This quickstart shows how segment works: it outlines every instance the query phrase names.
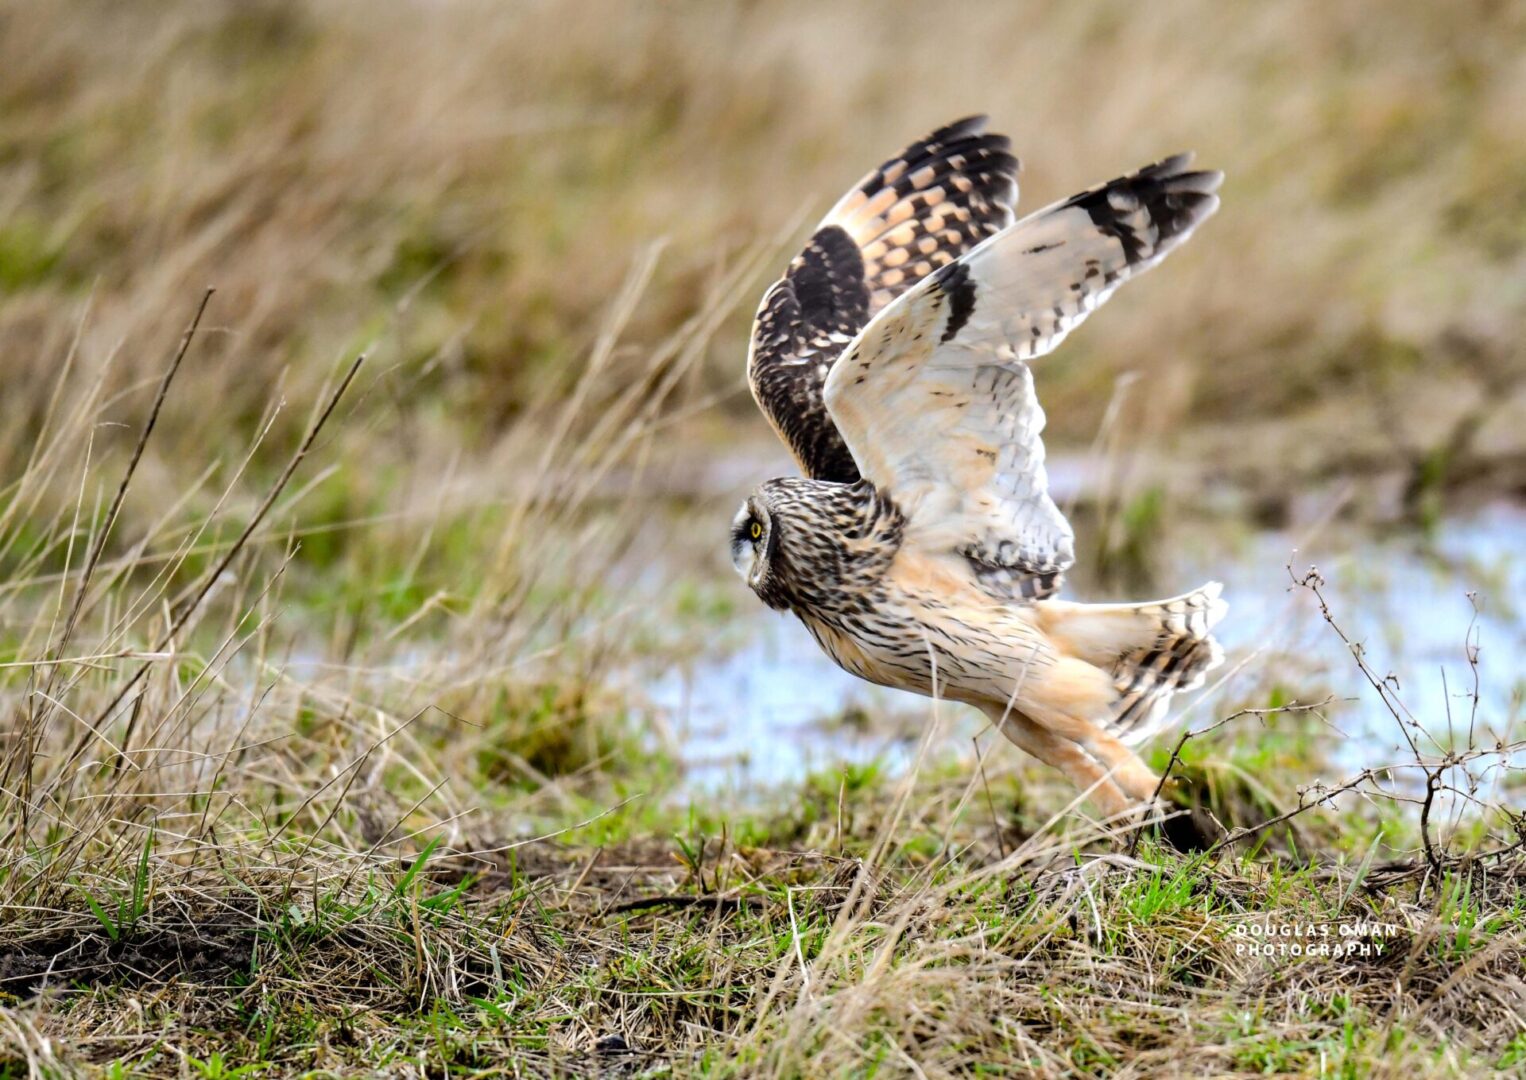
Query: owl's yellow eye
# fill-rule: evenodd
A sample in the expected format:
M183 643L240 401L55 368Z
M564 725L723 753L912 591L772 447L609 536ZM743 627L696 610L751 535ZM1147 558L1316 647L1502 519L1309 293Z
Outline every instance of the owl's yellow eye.
M760 522L753 521L750 526L750 535L753 540L757 540L761 538L763 534L763 528Z

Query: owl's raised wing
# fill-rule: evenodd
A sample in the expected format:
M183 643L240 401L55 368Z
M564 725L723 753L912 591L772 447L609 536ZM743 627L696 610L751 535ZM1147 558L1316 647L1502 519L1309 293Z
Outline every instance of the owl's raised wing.
M970 117L937 130L870 173L831 210L783 278L765 293L754 326L747 368L752 394L808 477L839 482L855 482L860 476L822 401L822 388L832 363L876 312L908 289L1012 222L1018 167L1005 136L984 133L986 117Z
M1057 591L1061 575L1074 562L1072 528L1048 495L1041 433L1045 420L1026 361L1047 353L1124 281L1158 263L1216 209L1221 173L1189 171L1190 155L1179 155L1097 187L1026 217L930 276L884 309L864 328L832 369L825 385L824 401L862 476L888 491L908 516L907 544L929 551L956 552L969 560L983 588L1002 598L1041 598Z

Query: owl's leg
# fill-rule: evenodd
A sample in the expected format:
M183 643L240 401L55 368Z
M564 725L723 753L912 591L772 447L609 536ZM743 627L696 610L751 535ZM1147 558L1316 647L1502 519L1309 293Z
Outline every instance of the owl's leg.
M1025 716L1008 711L1004 707L988 709L987 714L999 731L1018 747L1064 774L1079 791L1087 793L1107 818L1113 818L1127 813L1138 806L1100 763L1075 742L1058 736Z
M1102 766L1114 784L1127 796L1132 807L1149 803L1160 780L1135 753L1090 717L1105 718L1117 694L1110 677L1099 668L1071 657L1062 657L1040 675L1018 686L1018 706L1034 725L1056 739L1070 744Z
M1061 741L1070 743L1080 752L1093 759L1128 798L1131 806L1137 807L1149 803L1155 795L1159 779L1131 749L1090 721L1063 714L1043 714L1038 720L1047 731Z
M1135 752L1113 736L1092 725L1087 725L1091 730L1078 741L1108 769L1113 779L1130 797L1139 802L1148 802L1154 798L1161 780Z

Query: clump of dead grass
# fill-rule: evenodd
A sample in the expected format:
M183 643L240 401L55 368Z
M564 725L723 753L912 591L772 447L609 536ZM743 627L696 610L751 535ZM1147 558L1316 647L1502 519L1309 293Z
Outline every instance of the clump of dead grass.
M609 565L635 519L601 489L613 469L636 478L718 316L733 303L724 277L710 304L633 370L618 341L655 262L638 263L569 400L524 429L518 459L534 462L502 484L499 512L473 529L440 510L415 533L417 549L391 552L393 574L418 566L447 520L471 543L470 590L418 599L417 611L376 633L348 627L326 653L306 610L290 629L281 623L291 577L302 574L302 499L319 481L343 423L365 423L363 357L337 371L293 446L280 456L276 401L234 470L158 506L159 519L144 529L122 509L153 495L148 453L187 363L195 363L209 292L161 370L157 391L124 454L97 453L93 437L107 409L102 372L72 358L60 371L27 468L6 486L0 543L9 572L0 601L8 641L0 679L0 758L4 991L30 1017L8 1029L14 1063L47 1070L143 1052L131 1039L92 1046L86 1008L66 1021L45 1003L84 992L109 1012L134 992L180 987L168 999L196 1014L196 985L252 988L229 1013L217 1005L201 1019L225 1027L257 997L278 1010L284 986L374 988L336 1007L408 1012L483 989L467 969L502 973L530 964L459 909L459 893L423 894L419 871L442 840L462 855L479 789L500 790L510 838L491 847L514 851L541 817L578 810L578 782L610 770L610 751L636 742L598 683L611 621L620 619L584 568ZM61 1060L34 1024L50 1013L77 1037ZM514 789L468 764L511 759L525 770ZM61 484L77 492L72 508L51 501ZM432 613L447 615L445 627L419 625Z

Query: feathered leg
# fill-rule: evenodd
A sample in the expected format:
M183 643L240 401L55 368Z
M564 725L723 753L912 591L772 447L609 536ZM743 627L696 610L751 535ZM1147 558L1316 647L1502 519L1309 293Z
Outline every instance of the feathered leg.
M1071 657L1061 657L1039 675L1020 688L1021 711L1031 725L1088 758L1109 774L1112 782L1134 806L1150 800L1159 780L1133 751L1103 726L1118 693L1112 678L1093 664Z
M1002 734L1018 747L1039 760L1063 773L1080 792L1090 792L1089 796L1108 819L1126 814L1138 805L1100 762L1074 742L1057 735L1022 715L1007 711L1004 705L987 707L984 711Z

